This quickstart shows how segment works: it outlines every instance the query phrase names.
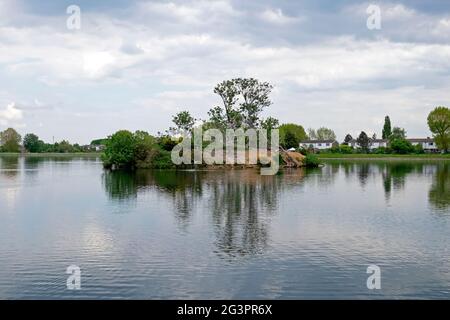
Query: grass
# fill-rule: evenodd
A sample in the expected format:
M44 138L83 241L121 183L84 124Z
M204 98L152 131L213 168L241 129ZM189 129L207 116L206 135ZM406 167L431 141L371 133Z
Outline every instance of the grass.
M396 154L343 154L330 153L326 154L317 154L318 159L387 159L385 160L392 159L413 159L434 160L450 160L450 154L408 154L404 155Z

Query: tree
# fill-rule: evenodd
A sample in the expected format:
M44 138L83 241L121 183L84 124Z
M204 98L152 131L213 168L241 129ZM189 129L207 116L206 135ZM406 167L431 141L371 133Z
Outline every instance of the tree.
M368 152L369 150L370 141L368 136L367 135L363 130L358 137L357 140L357 142L359 146L363 151Z
M320 127L322 128L317 129L316 133L318 141L319 140L335 140L336 138L336 136L333 130L324 127Z
M218 94L222 99L223 107L216 106L208 112L211 122L215 123L218 128L230 128L234 129L243 127L246 128L256 128L260 121L260 113L272 103L269 96L273 87L267 82L261 82L252 78L245 79L241 78L227 80L220 83L214 88L214 93Z
M300 142L306 140L307 136L304 128L300 125L295 124L291 123L286 123L288 124L283 124L279 127L279 131L280 143L284 148L297 148Z
M346 145L348 145L353 139L353 137L349 134L347 134L344 139L344 140L343 144Z
M11 128L9 128L4 131L0 133L0 143L2 147L2 151L5 152L20 152L20 147L21 137L17 132L17 131Z
M34 134L26 134L24 137L23 141L23 145L25 149L29 152L36 153L41 152L44 146L44 142L40 140L38 136Z
M61 153L69 153L74 151L74 150L73 146L66 140L64 140L58 143L55 143L55 151Z
M288 131L285 135L284 140L282 143L282 146L287 149L294 148L298 148L299 146L300 141L295 135L292 131Z
M279 125L279 120L275 118L271 117L269 117L266 119L261 121L260 123L260 127L269 131L278 127Z
M438 147L445 152L448 152L450 149L450 109L443 106L439 106L434 109L428 116L428 125Z
M156 143L156 139L145 131L141 131L137 130L134 134L135 143L134 156L136 160L142 160L140 161L146 160L149 155L150 155L151 151Z
M390 141L397 140L405 140L406 138L406 133L405 129L398 127L394 127L390 136L389 135L389 139Z
M106 138L102 138L104 139L96 139L91 141L90 145L95 146L106 145L108 139Z
M194 126L195 120L190 114L188 111L182 111L175 115L172 120L173 122L176 126L178 131L181 132L190 132Z
M400 139L395 139L390 142L390 147L394 153L400 154L404 154L413 153L415 150L414 146L408 141L404 139L398 138Z
M310 140L317 140L317 135L315 129L311 128L308 128L308 136Z
M391 135L392 134L391 127L391 122L389 116L386 116L382 132L382 138L384 139L388 139Z
M106 167L116 166L117 167L131 167L134 165L134 161L136 141L135 136L130 132L126 130L122 130L115 133L110 137L108 141L102 158Z

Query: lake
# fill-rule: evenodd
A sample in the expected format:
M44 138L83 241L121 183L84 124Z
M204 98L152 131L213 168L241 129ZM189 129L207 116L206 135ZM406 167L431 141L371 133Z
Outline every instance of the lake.
M320 169L294 169L275 176L261 176L254 170L168 171L108 172L103 170L100 159L81 157L30 157L0 156L0 299L118 299L306 299L353 298L360 299L383 298L450 298L450 161L329 161ZM379 265L381 272L381 290L369 290L366 285L368 265ZM81 290L68 290L66 268L76 264L81 270Z

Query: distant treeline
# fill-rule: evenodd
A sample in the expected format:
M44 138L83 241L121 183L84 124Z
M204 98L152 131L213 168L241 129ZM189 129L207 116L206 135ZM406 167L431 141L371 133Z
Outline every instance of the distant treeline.
M0 152L17 153L21 152L40 153L72 153L93 152L100 151L102 145L103 146L107 139L101 139L95 140L89 145L72 144L65 140L53 143L47 143L43 141L36 135L31 133L26 135L22 138L20 134L13 128L9 128L4 131L0 132Z

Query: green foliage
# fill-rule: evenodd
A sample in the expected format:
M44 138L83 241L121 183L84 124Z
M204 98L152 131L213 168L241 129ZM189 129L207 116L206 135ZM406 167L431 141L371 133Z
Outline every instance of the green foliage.
M174 167L171 158L170 150L177 142L166 136L161 137L157 139L146 132L137 130L134 134L126 130L122 130L115 133L109 138L102 158L105 168L170 168Z
M420 144L418 144L413 147L414 149L414 153L419 154L424 154L425 152L422 145Z
M301 125L291 123L287 123L289 124L284 124L279 127L280 144L285 148L299 148L299 143L307 138L306 133L304 129Z
M2 152L10 152L15 153L20 152L20 147L21 137L17 132L17 131L11 128L9 128L4 131L0 133L0 143L2 147Z
M305 163L306 167L318 167L321 163L317 156L316 156L313 154L307 154L305 158Z
M103 155L102 154L102 159L106 167L113 167L126 168L133 167L135 163L135 157L136 139L134 135L130 131L122 130L115 133L110 137Z
M361 150L361 151L366 152L370 151L369 150L370 139L364 131L362 131L358 137L357 140L357 142Z
M273 87L268 82L260 82L256 79L250 78L246 79L238 78L237 79L227 80L220 83L214 88L214 93L219 95L223 103L223 107L216 106L209 111L210 121L214 123L217 128L256 128L260 123L260 115L264 108L268 107L272 103L269 96Z
M190 132L193 128L195 121L195 120L190 114L188 111L182 111L175 115L172 119L173 122L176 126L176 128L178 132Z
M171 158L171 154L169 151L163 150L158 150L154 156L152 160L152 167L154 168L161 169L165 169L174 168L175 166L172 161Z
M391 147L393 153L400 154L406 154L413 153L415 150L413 145L408 141L404 139L393 139L390 144L390 149Z
M380 147L378 148L373 150L373 153L376 154L384 154L388 153L388 151L386 147Z
M354 150L353 149L353 148L347 145L342 144L342 145L339 146L339 152L343 154L352 154Z
M427 120L429 128L432 133L438 148L447 153L450 149L450 109L443 106L439 106L434 109L428 116Z
M345 137L343 144L344 145L348 145L353 139L353 137L349 134L348 133Z
M398 127L394 127L390 136L389 135L389 139L392 143L393 140L402 140L406 139L406 130L402 128Z
M162 149L168 151L172 151L173 147L178 144L180 140L174 140L171 136L167 135L162 135L164 136L159 137L158 142Z
M25 149L29 152L34 153L42 152L45 146L45 143L39 139L40 138L36 135L31 133L25 135L23 141L23 145Z
M392 132L391 127L391 122L389 116L386 116L382 132L382 139L387 139L391 136Z
M90 145L95 146L106 145L108 140L107 138L103 138L105 139L100 139L92 140L90 144Z
M308 133L309 139L316 140L336 140L336 135L333 130L325 127L318 128L320 129L315 130L311 128L308 129Z
M279 120L272 117L269 117L264 120L261 121L260 126L262 128L268 130L269 133L270 131L271 130L277 128L279 125Z
M136 131L134 135L135 142L134 157L136 161L142 161L146 160L149 156L151 152L152 149L155 148L156 140L155 138L144 131Z

